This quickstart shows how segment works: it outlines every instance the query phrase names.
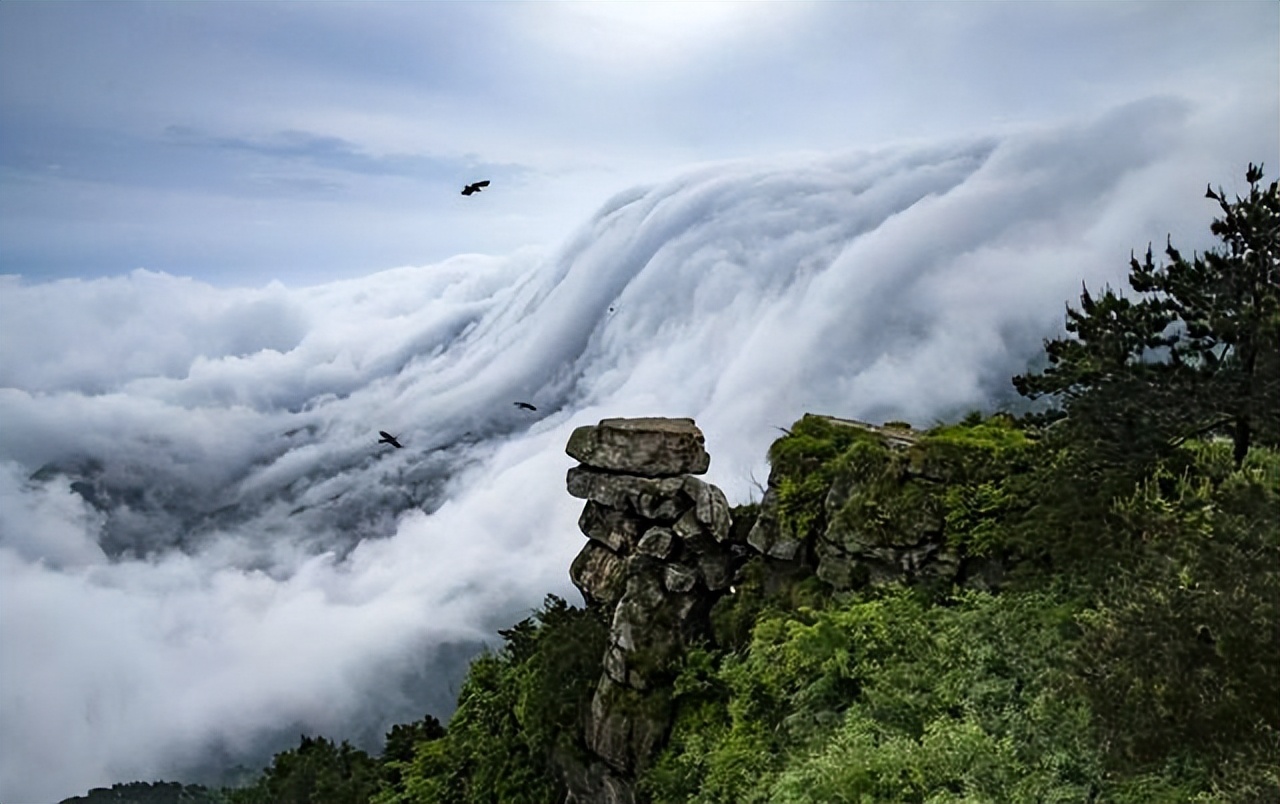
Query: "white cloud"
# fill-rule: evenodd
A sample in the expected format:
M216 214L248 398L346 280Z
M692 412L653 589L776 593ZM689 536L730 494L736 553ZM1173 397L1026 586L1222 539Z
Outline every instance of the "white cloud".
M97 535L106 516L95 510L65 482L37 483L27 480L26 474L18 464L7 462L0 465L0 506L4 511L4 529L5 545L27 562L44 562L56 569L105 563L106 557L98 544Z

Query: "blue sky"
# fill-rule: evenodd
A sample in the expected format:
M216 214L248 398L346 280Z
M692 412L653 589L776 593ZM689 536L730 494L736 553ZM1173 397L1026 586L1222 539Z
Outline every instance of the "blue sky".
M1276 124L1280 79L1280 6L1274 3L609 3L0 3L0 271L33 280L122 274L141 267L223 285L310 284L474 252L503 254L524 245L559 243L616 191L666 179L699 162L871 146L1059 122L1158 94L1216 103L1232 95L1257 98L1259 120ZM463 199L460 186L481 177L494 181L487 193ZM1273 136L1271 153L1240 153L1236 161L1277 161Z

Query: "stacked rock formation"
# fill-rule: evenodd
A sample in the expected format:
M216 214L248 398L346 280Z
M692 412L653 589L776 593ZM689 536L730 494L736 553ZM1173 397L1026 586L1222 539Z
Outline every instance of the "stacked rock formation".
M602 672L585 729L586 748L593 756L587 767L564 769L571 802L635 803L634 778L649 765L664 743L671 720L669 679L684 649L708 631L710 606L731 586L733 567L729 506L721 490L691 475L704 473L710 464L702 433L691 419L609 419L575 430L565 451L582 463L568 471L569 494L587 501L578 525L590 539L571 566L571 577L589 606L606 608L611 626Z
M837 470L827 488L820 511L809 524L812 534L796 533L780 515L779 480L772 471L756 522L746 539L752 548L766 557L770 573L795 577L812 573L836 590L851 590L867 586L922 582L957 583L983 589L998 587L1004 568L994 559L966 556L947 541L944 496L955 472L929 450L922 433L905 426L880 426L854 420L805 414L837 427L852 428L884 449L885 459L880 467L859 472L846 468Z

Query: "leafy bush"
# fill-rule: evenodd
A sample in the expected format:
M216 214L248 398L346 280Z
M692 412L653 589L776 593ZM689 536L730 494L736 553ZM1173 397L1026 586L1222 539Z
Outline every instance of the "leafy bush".
M385 788L376 800L381 804L397 802L493 802L554 801L562 799L565 791L551 763L554 754L581 754L581 723L600 673L607 629L595 612L571 607L562 599L548 595L541 611L501 633L505 641L501 651L474 660L460 692L458 706L443 736L418 742L411 759L394 764L399 785Z
M337 745L323 737L315 738L303 735L297 748L276 754L272 763L254 784L228 793L231 804L364 804L379 789L379 764L365 752L353 747L346 740Z
M1240 470L1221 475L1223 452L1230 466L1230 444L1196 448L1200 470L1174 475L1161 466L1129 496L1113 504L1117 527L1132 553L1099 590L1096 600L1080 617L1085 630L1075 654L1082 687L1095 702L1114 764L1142 768L1157 766L1171 756L1184 755L1206 761L1227 757L1243 746L1255 745L1280 726L1280 697L1275 694L1280 655L1280 524L1280 454L1254 450Z
M1061 660L1073 634L1072 606L1050 594L997 596L969 592L945 605L933 605L901 589L881 598L851 599L821 612L773 613L759 622L749 652L723 657L715 670L705 657L687 665L679 683L682 704L670 747L644 782L656 801L785 801L792 802L967 800L1083 800L1101 781L1101 759L1092 739L1089 702L1069 687Z

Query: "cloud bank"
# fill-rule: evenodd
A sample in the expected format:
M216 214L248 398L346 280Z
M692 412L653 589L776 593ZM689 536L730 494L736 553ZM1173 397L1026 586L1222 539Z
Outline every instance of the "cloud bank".
M583 540L575 525L581 504L564 493L565 444L572 428L608 416L693 415L707 435L712 480L743 503L767 474L764 453L777 432L807 411L922 424L1010 401L1009 376L1022 370L1061 325L1063 303L1087 283L1122 282L1129 252L1171 232L1182 249L1205 248L1212 206L1201 198L1207 179L1233 189L1246 161L1275 146L1274 134L1221 136L1224 112L1160 99L1124 106L1096 120L985 137L707 165L667 182L616 194L561 248L453 259L310 288L221 289L159 273L42 283L0 278L0 747L0 799L49 801L113 782L179 776L219 759L256 765L303 730L373 741L390 723L448 711L461 658L551 591L577 601L566 571ZM379 428L400 436L402 451L376 444Z

